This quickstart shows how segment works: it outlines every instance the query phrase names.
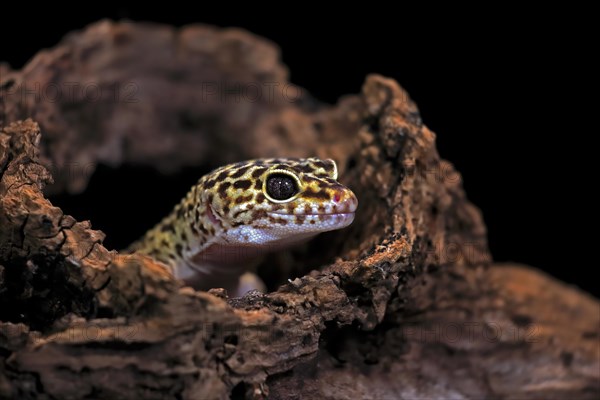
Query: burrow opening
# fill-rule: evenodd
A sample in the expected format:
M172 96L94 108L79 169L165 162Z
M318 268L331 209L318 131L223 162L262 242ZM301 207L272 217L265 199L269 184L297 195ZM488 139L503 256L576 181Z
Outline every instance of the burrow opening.
M214 165L205 165L182 168L179 172L172 174L164 174L149 166L125 164L116 168L99 164L91 177L85 190L77 195L64 192L47 196L54 205L60 207L64 213L72 216L79 221L91 220L92 228L103 231L106 235L104 245L110 250L124 249L167 215L201 177L213 169ZM331 263L337 255L331 243L343 243L343 238L351 231L347 229L321 234L307 243L288 250L267 255L257 268L257 273L266 284L269 291L275 290L290 279L302 276L312 270Z

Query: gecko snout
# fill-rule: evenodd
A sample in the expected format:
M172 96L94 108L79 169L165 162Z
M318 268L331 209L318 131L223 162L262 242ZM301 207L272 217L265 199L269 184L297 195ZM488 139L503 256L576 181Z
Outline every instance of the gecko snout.
M342 213L353 213L356 211L358 204L357 198L351 190L347 189L345 190L336 190L332 197L333 207L335 212Z

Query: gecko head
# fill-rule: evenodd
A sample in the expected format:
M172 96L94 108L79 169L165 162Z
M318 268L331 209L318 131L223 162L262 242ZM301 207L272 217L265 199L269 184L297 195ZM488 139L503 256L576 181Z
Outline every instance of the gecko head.
M215 218L224 230L223 238L227 243L245 245L284 246L305 240L319 233L344 228L352 223L358 203L357 198L351 190L337 181L338 173L336 163L331 159L323 160L316 158L286 158L253 160L224 167L211 174L214 181L214 196L209 203Z

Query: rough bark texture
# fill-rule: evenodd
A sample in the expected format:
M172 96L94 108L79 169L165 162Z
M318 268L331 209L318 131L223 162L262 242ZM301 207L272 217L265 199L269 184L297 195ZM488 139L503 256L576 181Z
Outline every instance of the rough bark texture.
M89 399L170 398L200 399L236 397L307 398L597 398L600 391L600 306L598 300L523 266L489 266L485 228L478 210L466 200L458 173L435 152L435 135L422 124L416 107L396 82L377 76L368 77L360 94L342 99L335 107L320 105L305 93L292 98L284 69L272 44L242 31L193 26L177 30L164 26L103 22L68 37L56 48L39 53L21 72L0 66L0 395L6 398ZM198 292L182 287L149 258L119 254L102 246L104 235L85 222L77 222L45 199L44 186L51 183L51 174L71 163L91 166L87 174L58 178L45 192L83 191L96 163L153 165L163 173L175 173L186 165L214 166L229 161L272 155L332 157L338 161L342 181L355 191L361 203L355 223L348 229L317 238L302 249L266 261L282 284L293 270L304 274L268 294L251 293L240 299L228 299L222 291ZM65 86L65 82L93 83L102 88L124 88L133 81L136 101L64 93L51 101L18 90ZM212 96L214 82L239 88L260 85L263 98L229 94Z

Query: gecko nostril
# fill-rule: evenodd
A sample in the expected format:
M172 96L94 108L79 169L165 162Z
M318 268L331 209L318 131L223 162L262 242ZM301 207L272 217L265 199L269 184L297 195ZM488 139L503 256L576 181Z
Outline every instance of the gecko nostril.
M337 203L338 202L340 201L342 196L340 192L335 192L333 199L333 201Z

